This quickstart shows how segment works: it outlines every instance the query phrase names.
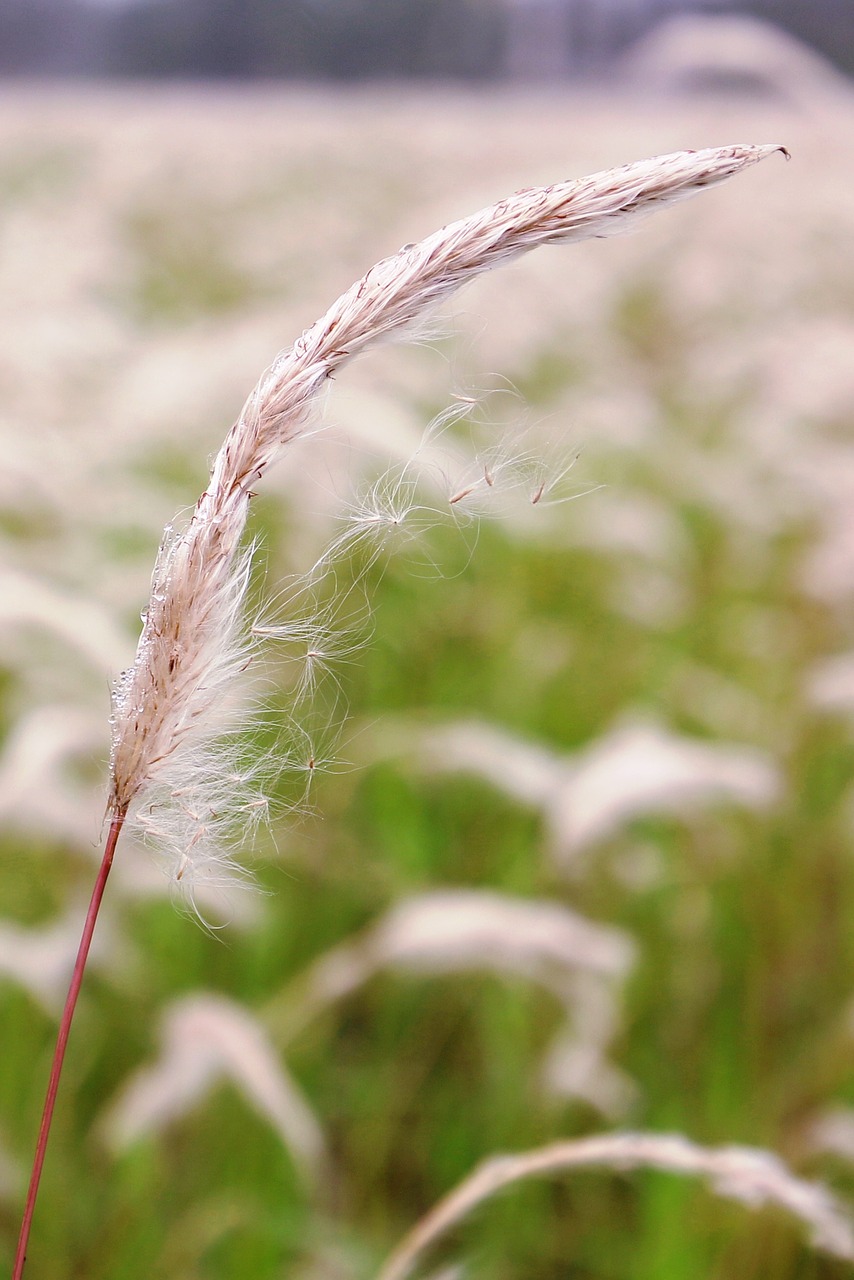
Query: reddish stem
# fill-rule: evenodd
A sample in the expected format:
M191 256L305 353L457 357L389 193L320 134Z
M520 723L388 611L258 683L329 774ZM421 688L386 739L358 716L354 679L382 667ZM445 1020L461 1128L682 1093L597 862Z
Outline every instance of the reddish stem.
M92 894L60 1023L45 1100L22 1224L16 1252L12 1280L22 1280L29 1237L68 1038L99 910L107 880L112 864L116 845L125 817L125 810L112 816L106 840L104 853Z

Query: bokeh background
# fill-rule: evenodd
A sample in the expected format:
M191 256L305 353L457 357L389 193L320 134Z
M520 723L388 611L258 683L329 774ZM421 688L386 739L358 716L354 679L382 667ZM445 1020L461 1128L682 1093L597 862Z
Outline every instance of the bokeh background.
M131 660L161 529L203 489L209 460L262 369L376 259L509 192L671 150L740 141L785 142L791 151L619 238L541 251L459 295L418 343L379 350L343 375L323 409L324 431L294 447L257 496L252 526L262 550L256 597L287 610L300 576L370 500L418 477L412 536L341 552L324 618L342 626L305 720L291 719L305 670L296 651L271 653L259 747L284 765L249 861L260 888L200 902L205 927L180 905L151 852L126 840L115 865L73 1034L31 1245L31 1277L368 1280L403 1233L484 1155L625 1127L772 1149L797 1172L854 1199L854 793L851 778L854 725L854 265L851 5L486 4L4 3L0 6L0 540L0 1269L10 1265L61 1002L100 849L112 679ZM830 1278L845 1273L783 1215L722 1202L701 1184L656 1173L594 1173L530 1183L485 1206L433 1256L424 1274L503 1280L646 1277ZM517 480L490 504L448 500L485 468Z

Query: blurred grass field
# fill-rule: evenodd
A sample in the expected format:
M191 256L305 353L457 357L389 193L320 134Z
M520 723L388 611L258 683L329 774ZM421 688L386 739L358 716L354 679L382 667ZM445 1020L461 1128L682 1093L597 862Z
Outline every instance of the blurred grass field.
M619 1127L681 1133L700 1143L765 1146L803 1175L854 1198L854 793L851 782L854 711L854 264L848 176L854 156L854 101L806 107L759 99L606 99L546 95L5 89L0 104L0 397L2 590L0 598L0 1269L10 1266L63 990L97 859L108 745L109 681L131 659L161 528L204 487L208 461L264 366L377 258L513 190L676 149L739 141L786 142L794 162L771 162L619 239L541 252L473 286L442 313L436 337L366 358L330 394L323 433L298 445L258 495L254 522L271 595L308 568L337 531L349 497L412 455L429 423L460 393L482 402L447 433L446 448L469 462L516 435L555 468L577 457L554 502L510 504L505 520L447 520L381 558L362 579L372 616L318 695L311 784L284 776L280 801L251 861L263 893L238 894L205 930L180 910L146 849L120 850L72 1039L30 1249L31 1279L368 1280L403 1233L484 1155ZM473 1280L717 1277L828 1280L845 1272L779 1213L744 1209L669 1174L599 1172L529 1183L484 1206L430 1263L463 1262ZM485 942L480 964L434 923L420 959L395 957L388 912L450 888L560 905L600 926L630 965L607 980L547 961L512 972L514 940ZM288 663L276 661L262 747L272 755L292 697ZM160 1060L161 1119L138 1074ZM476 936L496 898L463 898Z

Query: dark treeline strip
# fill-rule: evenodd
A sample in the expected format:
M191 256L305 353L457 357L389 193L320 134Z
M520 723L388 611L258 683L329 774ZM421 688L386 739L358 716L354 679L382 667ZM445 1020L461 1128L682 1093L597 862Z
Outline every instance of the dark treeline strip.
M854 4L849 0L746 0L733 4L693 0L648 0L627 6L595 0L427 0L251 0L131 0L106 6L90 0L0 0L0 74L108 77L255 78L305 78L338 80L431 78L469 80L594 74L667 15L684 11L750 14L775 21L832 59L841 69L854 73Z

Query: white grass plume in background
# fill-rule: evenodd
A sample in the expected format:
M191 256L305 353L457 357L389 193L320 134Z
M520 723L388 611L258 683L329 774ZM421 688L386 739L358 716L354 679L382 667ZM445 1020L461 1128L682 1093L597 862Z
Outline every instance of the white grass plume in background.
M810 1229L815 1247L838 1258L854 1262L854 1227L825 1187L796 1178L779 1158L766 1151L738 1146L705 1149L680 1135L622 1132L560 1142L519 1154L489 1158L434 1207L410 1232L379 1273L377 1280L407 1280L427 1250L478 1207L504 1189L529 1178L585 1168L608 1169L619 1172L647 1168L706 1179L717 1194L755 1208L768 1204L782 1208Z
M413 977L434 977L473 971L523 979L550 992L564 1013L547 1052L539 1075L549 1094L582 1099L610 1119L622 1116L635 1095L634 1085L607 1057L618 1027L622 988L635 960L634 944L622 930L592 922L557 901L523 898L487 890L444 889L403 898L369 928L325 952L290 983L267 1011L268 1024L276 1027L278 1039L289 1045L305 1026L331 1006L346 999L383 970Z
M184 532L167 531L159 554L134 664L115 687L109 811L114 818L134 817L173 854L173 875L191 890L196 880L217 882L232 872L226 849L238 823L257 812L257 794L246 794L226 731L234 727L234 681L250 661L253 643L243 617L252 559L243 539L253 489L288 442L307 430L316 400L338 370L372 344L419 321L432 307L474 277L540 245L603 236L626 229L639 217L720 182L783 147L746 145L675 153L552 186L524 190L379 262L331 306L263 376L216 456L208 483ZM216 759L225 733L226 768Z
M311 1109L275 1051L259 1021L239 1003L213 994L191 994L174 1001L163 1014L161 1025L162 1050L155 1063L138 1071L127 1081L101 1121L101 1131L113 1150L123 1150L141 1136L162 1131L173 1120L187 1111L223 1079L230 1080L254 1110L272 1126L307 1181L317 1178L326 1157L324 1135Z
M429 773L462 772L483 779L514 800L539 810L545 819L550 854L565 871L579 870L583 857L638 818L650 814L686 817L717 802L757 812L769 809L784 791L779 768L766 752L733 742L709 742L679 734L652 720L624 718L578 752L563 756L491 725L475 721L459 721L427 728L408 724L388 734L389 747L397 754L405 751Z

